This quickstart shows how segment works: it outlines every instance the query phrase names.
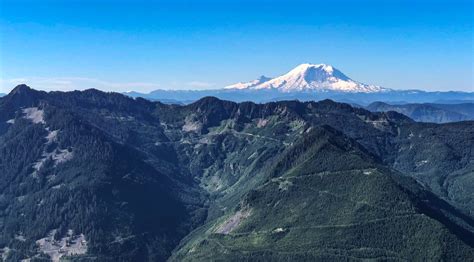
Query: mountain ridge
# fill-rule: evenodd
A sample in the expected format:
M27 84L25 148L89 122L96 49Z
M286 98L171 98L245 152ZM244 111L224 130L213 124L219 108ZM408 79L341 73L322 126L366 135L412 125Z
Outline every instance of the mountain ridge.
M368 105L366 108L371 111L396 111L408 116L416 121L423 122L429 122L442 123L471 120L474 120L474 103L445 104L434 103L412 104L406 104L396 105L380 102L375 102Z
M256 259L283 257L289 259L342 258L403 259L412 256L434 259L443 258L459 259L470 257L473 252L473 215L472 187L474 121L439 125L415 122L406 116L395 112L374 112L329 100L316 102L280 101L261 104L250 102L237 103L208 96L188 105L172 105L93 90L66 92L43 92L22 88L0 99L0 205L0 250L8 262L31 258L48 260L58 256L85 261L92 258L103 261L181 261L182 257L211 260ZM81 253L71 258L72 249L65 249L64 253L43 243L63 243L71 240ZM313 251L299 250L295 244L301 244ZM239 223L226 223L232 217L239 218ZM374 224L379 228L378 233L370 233ZM401 211L408 217L398 217Z

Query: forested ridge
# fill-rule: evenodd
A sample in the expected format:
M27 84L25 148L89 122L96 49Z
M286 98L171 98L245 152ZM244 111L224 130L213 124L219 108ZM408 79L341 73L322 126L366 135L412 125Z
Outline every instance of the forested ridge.
M465 261L474 255L474 122L466 121L447 124L419 123L397 112L373 112L328 100L317 102L286 101L257 104L249 102L237 103L207 97L188 105L171 105L94 90L67 92L42 92L21 84L0 100L0 251L5 261L42 261L66 259L81 261L118 261L307 260L346 260L369 259L396 260L438 260Z

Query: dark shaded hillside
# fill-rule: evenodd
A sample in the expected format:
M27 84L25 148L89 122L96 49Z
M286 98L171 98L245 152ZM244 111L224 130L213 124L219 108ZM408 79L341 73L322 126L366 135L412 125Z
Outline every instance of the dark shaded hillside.
M21 85L0 100L0 252L9 261L31 258L56 260L74 255L79 260L163 261L171 257L178 260L190 252L189 259L247 259L288 254L287 259L333 259L337 257L382 258L456 259L472 256L472 243L474 199L470 193L474 187L473 172L474 122L466 122L442 125L418 123L397 112L376 113L327 100L316 102L283 101L259 104L249 102L237 103L207 97L188 105L171 105L94 90L67 92L40 92ZM243 222L224 225L220 232L258 232L237 237L230 234L215 233L225 220L238 213ZM316 228L303 233L285 229L308 226ZM306 243L309 252L297 251L297 243ZM215 248L219 250L215 257L208 257ZM333 225L351 225L340 228Z
M54 106L48 100L25 100L14 92L1 106L17 105L38 106L37 110L42 112L42 121L34 123L39 119L26 119L19 113L14 122L0 138L0 172L2 179L0 183L2 212L0 214L0 223L2 230L0 245L8 248L8 261L17 261L29 257L38 258L45 257L34 247L38 240L52 235L55 239L65 238L69 229L76 235L84 235L87 242L87 257L107 261L123 260L128 261L144 260L157 261L164 260L170 255L170 251L189 230L197 225L203 217L199 212L199 206L194 206L194 202L201 203L191 184L185 188L167 175L172 171L153 167L153 163L148 163L146 154L126 144L121 143L76 112ZM32 92L34 98L35 90L19 90L23 92ZM97 97L89 103L97 103ZM186 201L181 195L186 193ZM112 110L119 111L119 107Z
M367 109L374 112L391 111L395 111L406 115L418 122L423 122L442 123L471 120L474 120L474 103L446 104L437 104L433 103L419 104L414 104L392 105L381 102L374 102L367 106Z

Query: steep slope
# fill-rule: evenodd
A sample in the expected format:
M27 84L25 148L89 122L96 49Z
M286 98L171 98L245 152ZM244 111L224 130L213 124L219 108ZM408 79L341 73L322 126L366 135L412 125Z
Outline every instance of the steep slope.
M239 205L225 216L209 222L203 229L178 250L172 261L228 261L251 260L294 261L377 259L382 260L464 260L473 257L474 234L466 230L461 230L440 212L446 204L427 192L423 191L414 180L401 177L380 166L374 158L354 142L328 127L314 129L285 151L269 172L269 180L245 196ZM474 221L468 220L472 227Z
M390 161L390 165L397 170L415 178L421 183L430 188L433 192L463 209L467 213L474 217L474 203L472 186L474 170L474 157L472 153L474 150L474 121L464 121L462 122L450 123L441 125L425 123L407 123L401 126L399 135L395 139L396 149L391 153L393 157Z
M155 168L144 153L126 145L118 143L113 137L93 125L76 112L54 106L45 94L21 87L1 102L1 109L13 104L23 107L17 111L7 130L0 138L0 186L2 210L0 214L0 244L3 249L3 257L8 261L17 261L28 258L57 260L63 256L77 255L79 259L107 261L161 261L166 259L179 240L193 227L199 223L199 215L192 215L199 208L191 206L193 201L199 203L199 196L192 193L192 184L185 188L170 178L164 170ZM34 101L37 94L43 94L41 100ZM185 191L187 200L183 200L181 196ZM24 94L33 99L23 100ZM2 116L9 114L3 111Z
M387 111L395 111L406 115L415 120L415 121L424 122L442 123L471 120L474 120L474 104L470 103L458 104L429 104L431 103L423 104L414 104L392 105L381 102L375 102L367 106L368 110L376 112Z

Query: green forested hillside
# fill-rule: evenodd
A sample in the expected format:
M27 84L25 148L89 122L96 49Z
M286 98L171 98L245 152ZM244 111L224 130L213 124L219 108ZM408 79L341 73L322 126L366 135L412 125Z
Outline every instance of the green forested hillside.
M382 167L355 144L333 130L325 128L318 129L308 134L293 146L286 150L270 171L271 177L263 184L250 192L235 209L230 211L228 215L209 223L205 231L197 234L180 249L172 260L201 261L217 260L228 261L248 260L299 261L367 259L394 260L436 260L442 257L460 261L474 256L473 247L463 241L473 241L472 234L456 236L457 231L451 231L437 219L442 219L443 215L439 213L433 214L429 210L442 208L437 198L422 191L412 189L417 187L415 180L400 177ZM236 219L238 223L229 223ZM337 166L333 163L344 163Z
M8 247L7 260L16 261L27 257L42 258L34 243L54 231L57 239L63 238L68 230L87 236L87 252L101 261L110 260L164 260L182 236L200 221L199 207L192 202L200 203L199 198L192 190L181 188L162 172L147 162L144 153L128 145L119 143L108 134L80 118L73 112L57 108L51 105L44 105L41 110L44 111L44 123L33 124L30 120L19 117L1 138L0 146L1 200L2 209L0 221L2 228L1 245ZM57 153L65 150L71 153L70 159L59 160ZM186 190L188 201L183 201L180 196ZM39 169L34 166L42 161L43 165Z
M374 113L328 100L317 102L282 101L263 104L230 102L208 97L186 106L170 105L93 90L69 92L38 92L22 84L0 100L0 252L6 261L64 259L105 261L224 260L345 260L369 258L388 260L463 260L473 256L474 200L471 193L474 187L473 172L474 122L463 122L442 125L417 123L396 112Z

